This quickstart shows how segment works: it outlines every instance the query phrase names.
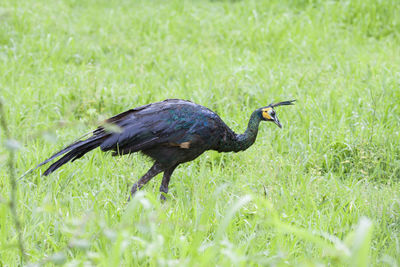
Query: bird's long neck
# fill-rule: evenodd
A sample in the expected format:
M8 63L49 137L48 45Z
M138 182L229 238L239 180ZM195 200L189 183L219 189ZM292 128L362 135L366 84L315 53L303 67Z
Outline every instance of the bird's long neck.
M249 120L247 129L246 130L243 134L236 134L235 137L231 145L231 151L235 151L236 152L245 150L252 145L255 141L257 136L259 124L261 120L261 119L257 112L253 112Z

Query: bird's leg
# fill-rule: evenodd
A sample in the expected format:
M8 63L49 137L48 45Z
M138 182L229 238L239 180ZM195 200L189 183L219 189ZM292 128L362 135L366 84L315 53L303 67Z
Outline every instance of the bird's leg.
M128 199L128 201L130 200L131 196L133 196L136 192L139 188L139 190L148 182L154 177L158 174L163 171L163 169L160 164L156 163L148 170L148 172L140 178L138 182L133 185L131 189L131 193Z
M174 166L170 168L165 170L164 173L162 181L160 188L160 193L161 191L160 198L162 200L166 200L166 197L163 195L168 193L168 187L170 180L171 176L173 172L177 166L176 164L175 166Z

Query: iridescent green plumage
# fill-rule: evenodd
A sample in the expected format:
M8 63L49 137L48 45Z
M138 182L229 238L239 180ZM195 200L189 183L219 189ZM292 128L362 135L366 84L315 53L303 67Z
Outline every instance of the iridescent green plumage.
M233 133L229 135L232 137L225 141L221 142L217 151L222 152L237 152L246 150L248 148L255 142L258 132L259 123L263 120L258 109L252 113L246 131L242 134L237 134Z

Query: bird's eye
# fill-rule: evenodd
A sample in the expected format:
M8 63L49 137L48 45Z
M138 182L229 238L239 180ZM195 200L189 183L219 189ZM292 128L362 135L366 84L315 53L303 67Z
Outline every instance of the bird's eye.
M275 111L271 111L270 114L272 116L276 115L275 114Z

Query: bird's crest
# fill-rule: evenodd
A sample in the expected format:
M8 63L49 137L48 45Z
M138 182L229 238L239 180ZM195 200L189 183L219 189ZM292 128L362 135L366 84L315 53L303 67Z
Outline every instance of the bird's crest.
M285 101L276 103L272 103L267 106L273 108L274 108L274 107L286 105L294 105L294 102L297 100L288 100L290 101Z

